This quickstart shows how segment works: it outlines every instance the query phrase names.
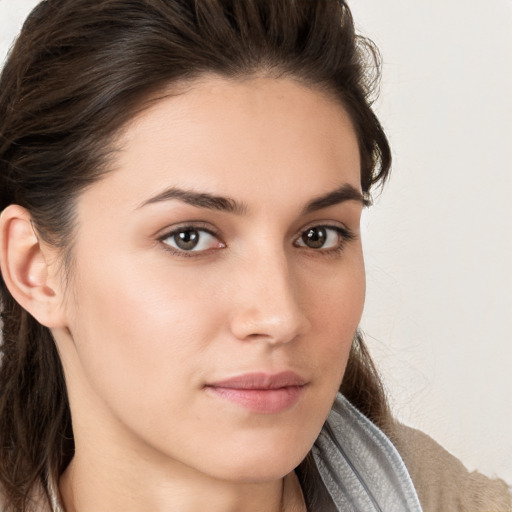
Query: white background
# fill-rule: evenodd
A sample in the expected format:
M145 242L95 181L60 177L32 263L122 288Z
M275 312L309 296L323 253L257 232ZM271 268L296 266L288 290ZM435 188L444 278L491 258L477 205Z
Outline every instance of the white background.
M512 200L512 0L429 0L352 0L351 5L358 28L376 42L384 56L384 77L381 96L376 107L393 146L394 166L391 180L364 219L368 291L362 327L388 387L396 414L406 423L421 428L462 459L465 465L491 475L497 474L512 484ZM2 59L28 11L36 0L0 0L0 54Z

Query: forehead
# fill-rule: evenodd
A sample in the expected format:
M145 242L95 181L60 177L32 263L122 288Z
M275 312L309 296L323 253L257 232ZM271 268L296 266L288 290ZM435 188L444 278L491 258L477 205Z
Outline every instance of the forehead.
M117 199L127 202L135 209L142 201L166 187L173 186L229 195L249 203L260 196L282 196L288 192L296 197L319 194L347 182L360 189L360 164L357 138L350 119L343 106L329 95L288 78L255 78L236 80L208 77L191 83L177 91L173 90L152 101L148 108L134 118L120 134L112 164L113 169L100 184L109 203Z

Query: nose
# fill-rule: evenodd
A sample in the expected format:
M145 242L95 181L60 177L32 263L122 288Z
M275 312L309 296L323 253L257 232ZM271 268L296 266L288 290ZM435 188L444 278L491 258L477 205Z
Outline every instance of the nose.
M267 254L246 261L242 268L235 271L236 281L235 293L233 295L233 307L230 323L231 332L237 338L244 341L259 340L274 345L290 342L308 330L310 326L303 302L301 302L299 295L299 283L297 277L290 269L285 254L272 255Z

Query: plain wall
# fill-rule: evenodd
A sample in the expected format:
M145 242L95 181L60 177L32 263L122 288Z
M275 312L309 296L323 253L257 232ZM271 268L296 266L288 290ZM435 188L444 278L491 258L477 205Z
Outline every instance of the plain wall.
M350 4L360 31L374 40L381 50L384 62L382 92L376 108L393 146L394 162L391 180L364 219L368 291L362 326L369 345L381 369L397 415L407 424L423 429L461 459L471 469L477 469L489 475L497 474L512 483L512 225L512 32L512 2L508 0L432 0L425 2L406 0L353 0ZM34 0L0 0L0 61L5 53Z
M368 214L365 247L368 287L363 327L369 344L382 369L397 415L407 423L421 428L462 459L468 467L492 475L496 472L512 484L512 200L512 2L508 0L432 0L423 3L406 0L355 0L350 3L359 29L375 41L383 54L384 77L377 109L393 146L394 162L391 180Z

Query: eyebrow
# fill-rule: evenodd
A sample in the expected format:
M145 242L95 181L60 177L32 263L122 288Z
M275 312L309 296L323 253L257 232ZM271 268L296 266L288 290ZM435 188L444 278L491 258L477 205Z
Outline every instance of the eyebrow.
M310 213L332 206L348 201L355 201L359 202L364 206L368 206L372 203L362 195L363 194L352 185L347 183L336 189L324 195L318 197L309 202L304 208L302 212L304 214Z
M216 195L208 193L204 193L181 189L176 187L171 187L142 203L138 208L155 203L177 199L195 207L222 211L239 215L244 215L248 209L246 205L231 198Z
M176 199L196 207L221 211L238 215L245 215L249 209L246 204L231 198L203 192L198 192L182 189L175 187L171 187L142 203L137 209L147 205ZM355 201L359 202L364 206L368 206L371 202L365 198L360 191L350 184L345 184L340 187L326 194L315 198L306 204L302 211L302 215L307 214L332 206L348 201Z

